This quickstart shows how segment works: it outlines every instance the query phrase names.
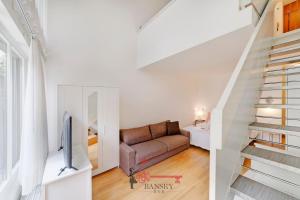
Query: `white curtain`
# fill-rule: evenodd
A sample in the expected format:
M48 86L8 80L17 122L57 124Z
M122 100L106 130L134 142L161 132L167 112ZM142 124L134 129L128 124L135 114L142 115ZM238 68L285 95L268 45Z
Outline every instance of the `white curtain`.
M47 120L44 75L42 56L37 39L32 39L30 47L29 64L28 62L27 77L24 105L22 127L21 149L20 162L20 181L22 188L22 195L29 195L37 186L41 184L44 168L44 166L48 151L48 145Z

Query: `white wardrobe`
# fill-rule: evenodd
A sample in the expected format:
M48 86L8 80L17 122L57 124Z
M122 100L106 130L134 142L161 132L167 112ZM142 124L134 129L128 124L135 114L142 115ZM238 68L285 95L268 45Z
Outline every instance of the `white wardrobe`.
M119 166L119 92L118 88L108 87L94 87L86 86L64 85L58 85L58 133L61 133L62 123L62 117L65 111L71 112L72 118L72 127L73 145L77 145L80 144L85 149L93 168L92 174L95 175ZM58 134L58 141L60 141L60 134Z

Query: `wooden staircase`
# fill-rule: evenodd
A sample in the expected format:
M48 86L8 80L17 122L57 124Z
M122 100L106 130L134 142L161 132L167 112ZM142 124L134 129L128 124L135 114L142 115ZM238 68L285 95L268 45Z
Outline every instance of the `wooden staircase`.
M273 46L270 52L270 59L266 67L263 75L265 82L260 90L261 96L258 103L254 105L257 110L256 122L249 124L249 144L241 150L241 173L233 183L231 187L231 196L237 199L254 200L293 200L300 199L300 30L296 30L282 35L273 39Z

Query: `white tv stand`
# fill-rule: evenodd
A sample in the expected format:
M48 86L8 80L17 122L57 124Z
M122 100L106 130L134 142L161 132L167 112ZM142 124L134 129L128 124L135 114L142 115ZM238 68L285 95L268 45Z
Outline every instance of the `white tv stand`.
M67 169L58 176L60 169L65 166L64 161L63 155L63 151L55 152L51 153L48 157L46 163L42 184L42 200L64 200L68 199L77 200L92 200L92 192L91 171L92 167L85 153L82 149L80 145L73 147L73 166L79 170Z

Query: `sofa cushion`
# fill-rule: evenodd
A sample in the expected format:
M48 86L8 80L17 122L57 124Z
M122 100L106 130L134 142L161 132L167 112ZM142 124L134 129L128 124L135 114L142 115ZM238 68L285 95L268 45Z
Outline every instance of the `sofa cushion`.
M168 151L170 151L177 148L182 146L185 145L189 144L189 140L188 137L186 137L182 135L173 135L171 136L166 136L155 139L155 140L160 142L164 144L168 147Z
M166 136L167 132L167 122L168 122L170 121L166 121L162 122L154 124L149 125L151 134L153 139L161 137Z
M151 134L149 128L149 126L145 126L143 127L128 129L123 129L120 131L121 141L122 141L128 145L132 145L143 142L147 141L152 139Z
M179 122L177 121L173 122L167 122L167 135L175 135L180 134Z
M130 147L136 151L136 164L139 164L147 161L152 158L160 155L167 152L167 146L159 141L158 141L153 140L149 141L133 145Z

